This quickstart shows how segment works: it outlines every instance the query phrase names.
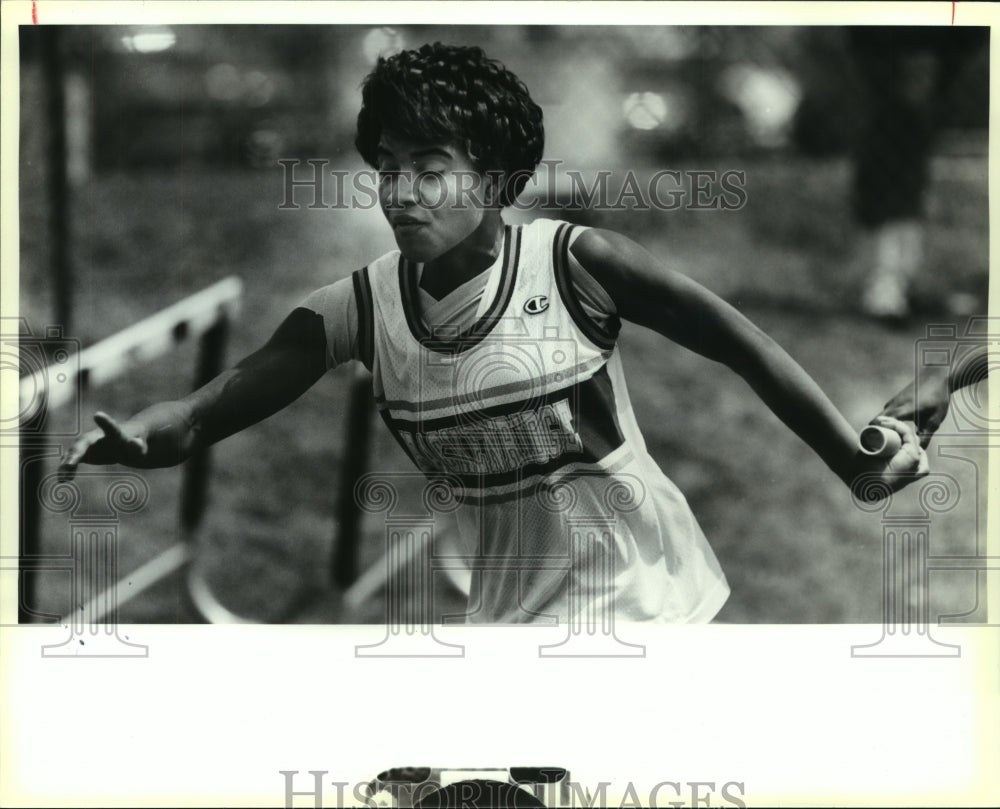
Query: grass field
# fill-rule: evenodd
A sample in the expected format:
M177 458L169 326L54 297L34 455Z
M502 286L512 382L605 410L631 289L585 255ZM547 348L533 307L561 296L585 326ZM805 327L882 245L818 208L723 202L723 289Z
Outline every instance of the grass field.
M903 328L888 328L857 315L853 307L864 272L863 237L848 217L846 163L783 157L740 163L747 173L748 205L738 212L690 211L605 214L599 224L625 231L743 310L806 367L854 425L861 426L913 375L914 347L929 323L966 323L943 304L956 290L974 295L986 313L988 233L985 158L942 158L935 162L930 204L928 268L916 285L918 314ZM733 373L639 328L626 326L621 340L634 408L653 456L685 493L725 569L734 593L719 618L737 623L872 622L881 619L882 514L859 511L849 493L800 440L788 431ZM279 210L283 182L277 170L220 173L192 167L185 171L98 177L76 191L73 200L74 326L72 335L86 346L231 273L243 278L247 292L228 350L231 361L258 346L308 291L344 276L394 245L378 211ZM217 596L230 610L257 621L381 621L381 593L357 612L346 613L327 577L334 531L332 514L345 433L342 417L352 369L338 368L286 411L214 448L211 504L198 547L198 563ZM974 555L985 524L984 458L967 449L964 458L939 457L944 438L931 446L931 469L954 477L962 495L957 506L930 521L932 554ZM178 469L143 472L151 491L149 506L120 522L120 572L124 575L177 541ZM184 395L194 373L194 349L189 346L93 393L80 405L86 422L97 408L123 417L155 400ZM37 331L52 321L44 211L38 189L24 188L22 203L21 313ZM190 622L198 620L174 575L121 608L125 622ZM931 615L968 612L977 603L974 572L931 572ZM38 608L64 615L72 606L68 573L40 574ZM409 468L388 432L377 424L370 460L373 471ZM70 542L66 516L47 515L43 522L44 552L64 554ZM362 565L374 564L384 551L383 526L371 516L363 522ZM906 491L893 502L894 514L922 514L915 491ZM73 418L69 408L54 415L58 424Z

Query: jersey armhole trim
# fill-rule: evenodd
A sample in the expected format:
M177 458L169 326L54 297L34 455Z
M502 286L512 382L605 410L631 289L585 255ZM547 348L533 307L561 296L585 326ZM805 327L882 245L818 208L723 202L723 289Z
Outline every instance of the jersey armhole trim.
M373 366L374 352L374 323L373 300L368 266L356 271L352 275L358 316L358 336L359 358L365 367L371 372Z
M613 350L616 344L617 331L611 332L598 325L592 318L588 316L575 292L570 269L569 247L572 240L571 235L577 226L567 223L562 223L557 230L553 242L553 265L557 288L564 303L573 320L589 340L602 350Z

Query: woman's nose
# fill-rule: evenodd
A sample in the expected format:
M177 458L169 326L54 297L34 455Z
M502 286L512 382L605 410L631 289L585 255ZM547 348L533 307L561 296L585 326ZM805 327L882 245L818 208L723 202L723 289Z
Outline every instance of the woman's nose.
M418 200L418 193L417 184L411 172L402 171L393 174L387 185L385 192L385 208L399 208L415 204Z

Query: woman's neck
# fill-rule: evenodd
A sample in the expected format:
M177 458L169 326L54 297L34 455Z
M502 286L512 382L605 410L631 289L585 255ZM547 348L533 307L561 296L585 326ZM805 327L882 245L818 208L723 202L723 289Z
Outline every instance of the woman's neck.
M487 211L481 223L467 238L450 250L424 265L420 280L420 287L438 301L464 283L483 272L493 264L503 248L504 234L504 224L499 211Z

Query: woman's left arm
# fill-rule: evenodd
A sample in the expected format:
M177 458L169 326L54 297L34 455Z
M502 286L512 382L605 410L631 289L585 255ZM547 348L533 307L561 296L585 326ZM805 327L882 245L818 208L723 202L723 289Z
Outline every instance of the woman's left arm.
M872 459L858 451L856 432L806 371L767 335L729 304L696 282L668 268L632 240L607 230L591 229L580 235L571 247L573 257L600 283L612 298L622 318L654 330L692 351L726 365L743 377L769 408L817 453L845 484L851 486L859 474L877 472L894 491L927 472L926 456L920 447L913 425L886 418L878 422L897 431L902 437L902 448L890 459Z

